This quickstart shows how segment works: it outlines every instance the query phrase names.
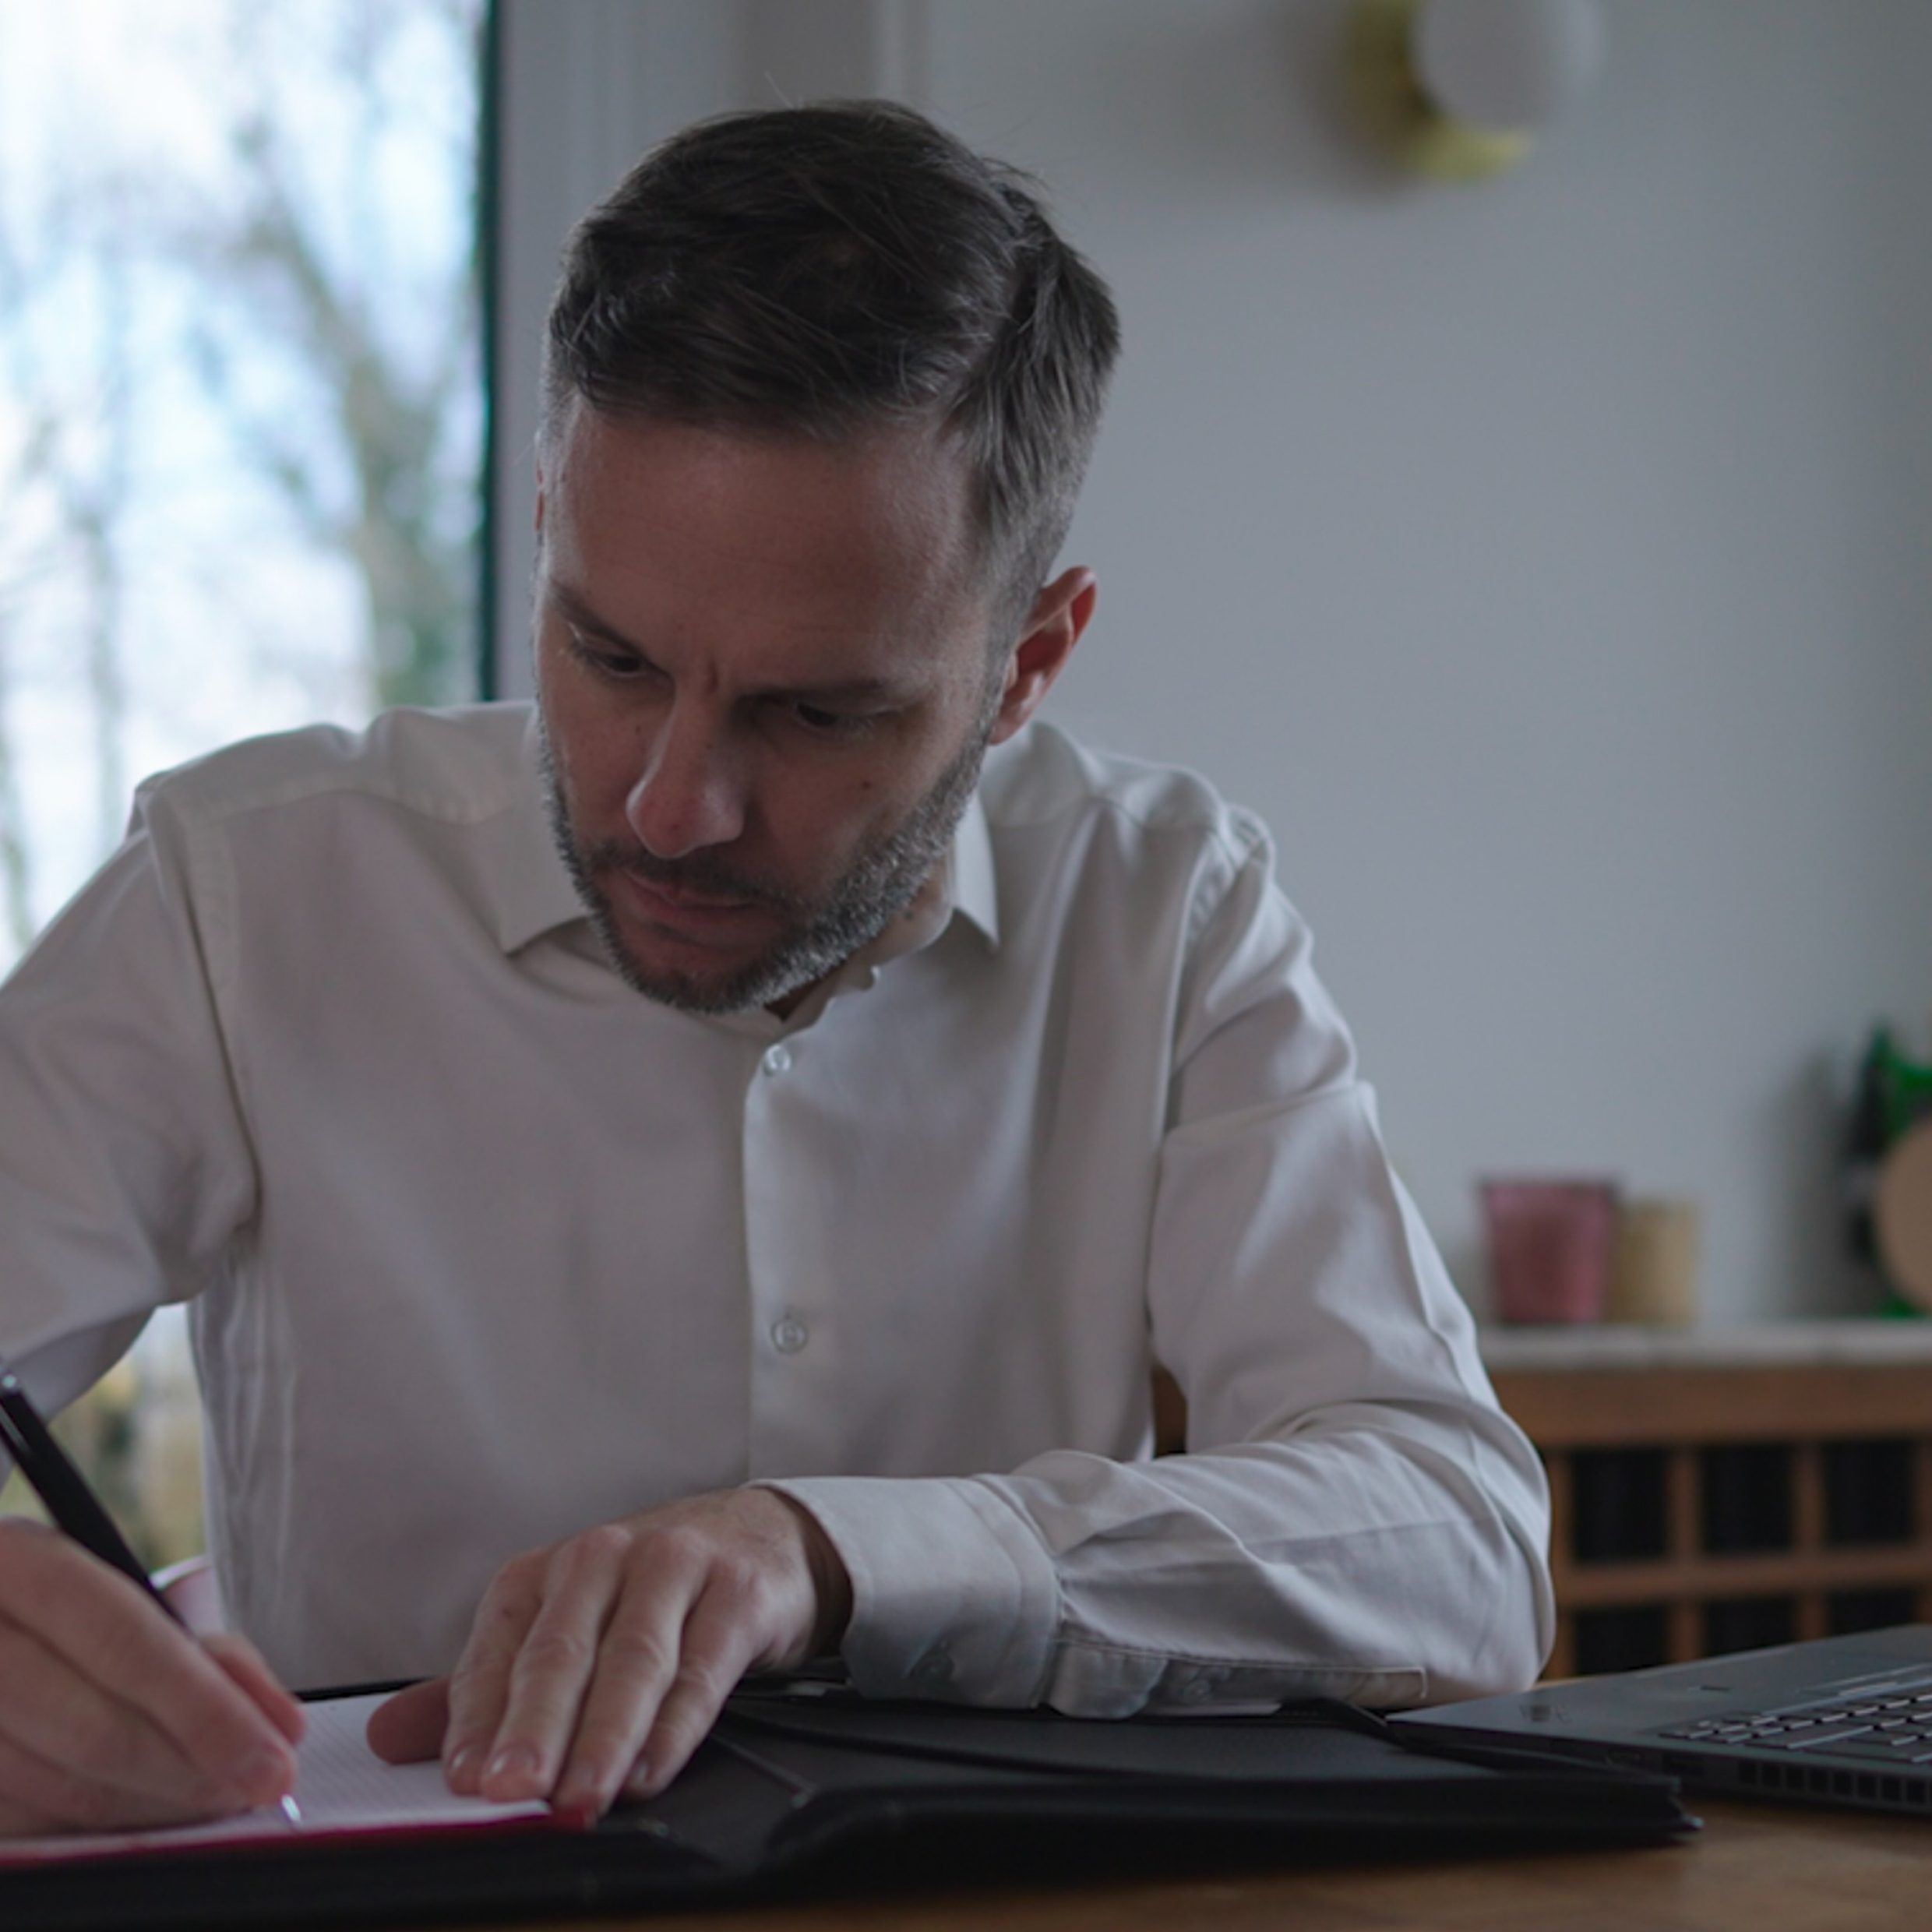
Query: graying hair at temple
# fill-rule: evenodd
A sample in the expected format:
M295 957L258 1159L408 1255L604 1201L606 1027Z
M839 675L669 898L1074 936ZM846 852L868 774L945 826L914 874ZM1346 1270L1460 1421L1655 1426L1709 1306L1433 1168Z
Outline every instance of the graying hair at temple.
M1118 317L1105 284L1053 228L1028 178L980 156L913 111L888 102L860 101L725 115L693 126L652 150L571 234L548 319L544 378L544 435L554 438L574 397L603 414L837 441L883 427L929 423L957 442L969 463L978 560L992 573L1003 618L1017 625L1063 543L1119 348Z

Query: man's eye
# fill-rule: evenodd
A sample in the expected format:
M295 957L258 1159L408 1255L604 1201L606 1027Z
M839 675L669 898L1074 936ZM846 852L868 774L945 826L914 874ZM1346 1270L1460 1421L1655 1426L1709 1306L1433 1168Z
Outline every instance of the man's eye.
M635 679L650 668L646 661L631 651L598 643L572 628L569 633L573 653L583 662L598 674L615 679Z
M813 735L831 738L853 738L862 735L876 721L870 714L841 712L795 701L788 707L788 714L795 722Z

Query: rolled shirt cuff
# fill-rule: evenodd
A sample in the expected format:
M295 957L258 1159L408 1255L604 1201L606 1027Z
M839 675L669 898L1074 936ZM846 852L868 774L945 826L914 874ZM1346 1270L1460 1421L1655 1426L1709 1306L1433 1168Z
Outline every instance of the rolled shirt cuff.
M1030 1527L996 1493L969 1479L827 1476L760 1482L795 1501L818 1521L844 1562L851 1583L854 1606L841 1652L855 1686L866 1696L924 1698L1021 1708L1038 1703L1046 1688L1059 1616L1059 1587L1052 1559Z

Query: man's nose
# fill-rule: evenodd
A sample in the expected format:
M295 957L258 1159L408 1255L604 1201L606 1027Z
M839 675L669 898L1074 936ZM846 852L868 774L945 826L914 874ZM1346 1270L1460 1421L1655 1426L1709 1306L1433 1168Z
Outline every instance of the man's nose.
M675 705L659 723L647 748L645 762L626 800L626 817L631 830L647 850L658 858L675 859L704 848L729 844L743 829L745 812L742 787L730 746L719 725L686 704Z

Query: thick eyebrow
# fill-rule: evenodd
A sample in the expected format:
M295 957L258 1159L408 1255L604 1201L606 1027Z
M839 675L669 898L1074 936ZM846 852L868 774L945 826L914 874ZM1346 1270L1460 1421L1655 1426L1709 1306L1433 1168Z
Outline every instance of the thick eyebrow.
M886 677L863 677L793 685L751 694L766 698L858 705L869 703L904 703L914 695L904 681ZM647 664L654 662L650 650L600 616L579 592L552 578L545 587L545 594L573 627L602 641L634 654Z
M569 587L551 578L544 587L547 600L556 605L573 626L648 658L648 654L636 641L629 638L597 614L587 601Z

